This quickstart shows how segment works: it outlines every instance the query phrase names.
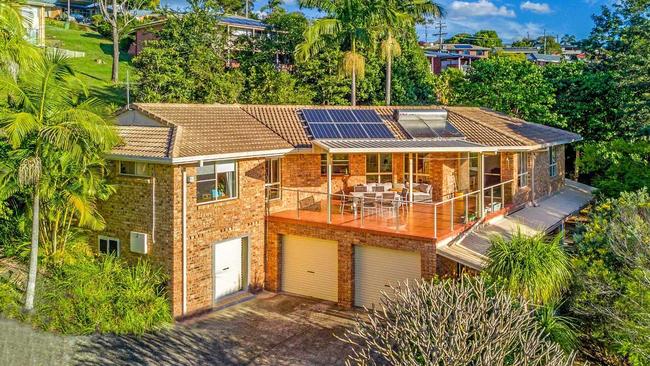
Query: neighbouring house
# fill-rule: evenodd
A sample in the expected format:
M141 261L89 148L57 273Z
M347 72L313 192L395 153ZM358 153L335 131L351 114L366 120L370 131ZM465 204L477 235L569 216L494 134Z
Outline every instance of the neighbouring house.
M471 66L471 62L483 58L479 56L473 56L439 51L425 50L424 53L429 63L431 72L437 75L439 74L448 68L456 68L465 71Z
M536 47L501 47L493 49L495 50L493 51L499 53L512 54L520 54L527 55L537 53L539 53L539 49Z
M560 47L562 47L562 55L565 60L572 61L579 60L583 60L586 58L586 54L584 52L580 47L575 45L564 44Z
M544 66L551 63L558 63L562 62L562 56L560 55L543 54L537 53L534 53L526 55L527 59L528 60L540 66Z
M33 44L41 46L45 44L45 23L46 13L50 10L54 8L54 3L43 0L45 1L27 1L23 3L20 10L23 18L23 23L25 27L28 41Z
M219 25L224 27L229 38L226 57L228 65L236 68L239 64L234 57L234 53L236 53L235 42L238 37L245 36L265 36L269 34L270 28L262 21L235 15L224 15L219 18ZM146 42L157 39L156 33L161 29L166 21L166 19L161 19L139 26L134 29L135 35L135 39L130 46L128 52L132 55L138 55L146 45Z
M70 15L77 21L89 23L91 18L96 14L100 14L100 10L99 6L95 1L83 0L70 0L70 2L66 1L56 1L56 8L59 12L53 13L48 17L60 16L68 13L68 4L70 7Z
M344 307L373 306L386 286L405 280L480 271L484 267L490 235L518 226L529 232L561 230L564 220L589 202L591 188L565 179L565 145L582 139L578 134L513 118L486 109L471 107L339 107L313 106L151 104L134 104L117 115L117 129L124 142L110 153L108 175L118 192L97 207L106 221L106 227L95 239L96 250L134 260L146 256L163 266L170 276L169 289L174 317L181 317L210 309L246 292L262 289L330 300Z
M469 44L442 44L442 50L450 53L466 55L467 56L477 56L481 58L487 58L492 50L491 48L485 47Z

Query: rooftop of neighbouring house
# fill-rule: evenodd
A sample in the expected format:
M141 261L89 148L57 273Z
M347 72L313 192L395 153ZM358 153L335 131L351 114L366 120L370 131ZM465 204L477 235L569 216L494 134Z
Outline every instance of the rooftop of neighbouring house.
M471 44L457 43L459 44L453 44L445 43L447 44L443 44L443 49L448 50L482 50L487 51L491 50L491 48L479 46Z
M487 109L475 107L405 106L335 106L259 105L182 104L136 103L121 112L117 118L118 131L124 142L113 150L113 155L125 158L147 158L169 160L211 156L242 156L267 153L284 153L317 147L329 152L378 151L404 152L525 150L581 140L579 135L559 129L518 119Z

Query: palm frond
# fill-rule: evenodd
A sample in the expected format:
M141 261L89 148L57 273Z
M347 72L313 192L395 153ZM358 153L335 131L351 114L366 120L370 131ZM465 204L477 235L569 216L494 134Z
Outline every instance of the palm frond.
M296 58L302 61L306 61L309 57L318 53L324 44L323 36L335 34L339 31L341 25L338 19L325 18L317 20L304 31L304 41L297 46L295 52Z
M0 126L4 135L5 135L14 149L20 147L29 135L38 131L42 127L41 123L37 120L33 114L24 112L10 113L0 118Z

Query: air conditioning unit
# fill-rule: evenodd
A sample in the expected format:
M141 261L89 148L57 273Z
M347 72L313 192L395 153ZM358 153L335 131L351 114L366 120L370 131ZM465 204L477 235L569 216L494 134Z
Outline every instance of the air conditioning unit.
M148 234L144 233L135 232L131 231L130 234L130 251L136 253L143 254L147 254L148 249L147 244Z

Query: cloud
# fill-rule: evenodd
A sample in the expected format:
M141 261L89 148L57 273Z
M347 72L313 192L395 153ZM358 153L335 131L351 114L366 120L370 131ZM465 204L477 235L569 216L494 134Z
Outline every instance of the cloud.
M539 3L528 1L524 1L526 2L521 3L520 8L521 10L530 11L535 13L546 14L551 13L552 11L548 3Z
M535 38L542 35L544 26L540 24L530 22L522 23L509 19L501 19L497 21L493 18L450 19L446 18L447 30L447 34L445 38L455 34L464 32L470 34L483 29L492 29L496 31L501 39L506 43L528 36ZM425 39L425 32L429 41L433 41L438 40L434 34L436 30L431 28L426 31L421 25L418 29L418 33L421 39Z
M505 6L498 6L488 0L479 0L475 2L463 1L459 1L455 0L448 6L449 12L449 18L456 18L475 17L488 16L515 17L515 13L514 10L509 9Z

